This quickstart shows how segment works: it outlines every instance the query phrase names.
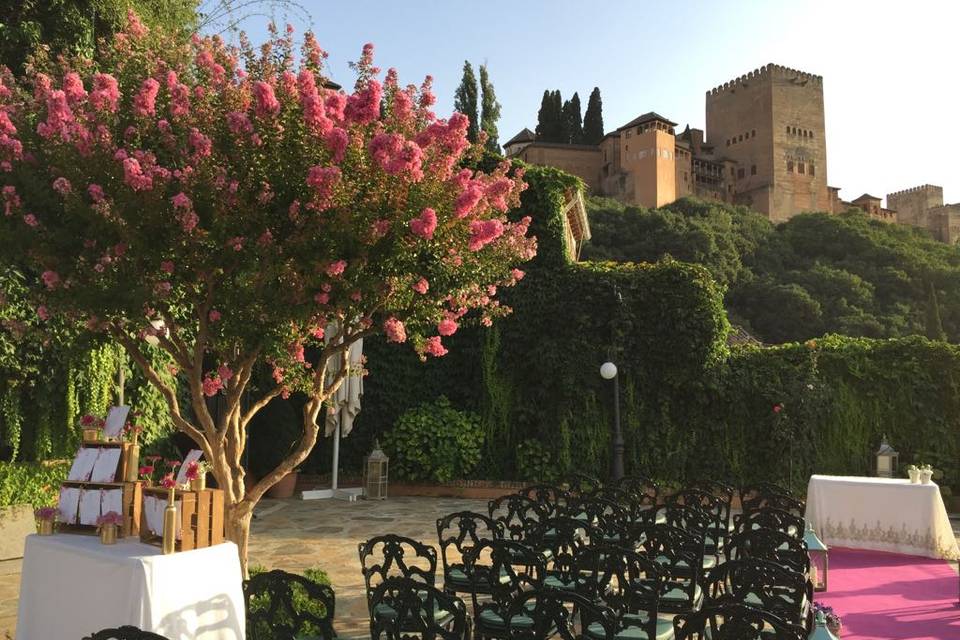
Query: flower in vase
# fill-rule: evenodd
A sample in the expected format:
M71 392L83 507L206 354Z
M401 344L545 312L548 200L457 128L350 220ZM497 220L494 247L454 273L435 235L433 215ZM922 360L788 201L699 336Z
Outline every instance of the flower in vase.
M178 460L166 460L165 463L171 470L174 470L182 464L182 462Z
M105 525L112 525L121 526L123 523L123 519L122 515L114 511L111 511L98 516L96 523L98 527Z
M35 519L43 521L53 521L57 519L59 512L58 508L54 507L42 507L35 510Z
M162 478L160 483L162 487L167 489L171 489L176 487L176 481L174 477L173 473L168 473Z
M187 464L185 476L188 481L193 481L199 479L201 474L200 463L197 461L192 461Z

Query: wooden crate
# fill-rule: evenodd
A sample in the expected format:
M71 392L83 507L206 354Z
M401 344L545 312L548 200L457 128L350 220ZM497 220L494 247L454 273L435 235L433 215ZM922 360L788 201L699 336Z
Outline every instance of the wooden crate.
M207 489L200 491L175 491L175 498L178 508L182 509L182 530L175 546L176 551L184 551L212 546L224 542L224 491L217 489ZM145 510L141 507L140 538L142 542L157 546L162 546L162 535L154 534L147 525ZM166 503L168 489L152 487L143 489L143 497L152 496Z
M111 489L122 488L123 492L122 496L123 524L119 533L120 537L139 536L140 530L143 482L126 482L100 483L69 481L63 481L62 486L84 489ZM97 534L97 527L93 525L70 524L60 523L57 531L68 533Z
M116 473L114 476L114 482L119 483L124 481L126 476L127 466L135 461L130 460L130 452L132 445L131 443L118 441L104 441L98 440L92 441L84 440L80 446L84 448L96 448L100 449L107 448L117 448L121 449L121 454Z

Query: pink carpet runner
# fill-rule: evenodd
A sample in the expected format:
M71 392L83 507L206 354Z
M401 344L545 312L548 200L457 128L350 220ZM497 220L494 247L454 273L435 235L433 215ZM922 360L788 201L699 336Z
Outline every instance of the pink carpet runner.
M958 575L953 566L941 560L871 551L832 548L829 553L828 592L815 594L816 600L833 608L843 621L842 640L960 640L960 607L958 603Z

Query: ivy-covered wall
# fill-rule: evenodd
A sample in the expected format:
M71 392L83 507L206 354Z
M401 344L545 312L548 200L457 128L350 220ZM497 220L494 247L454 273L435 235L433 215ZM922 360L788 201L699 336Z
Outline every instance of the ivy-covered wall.
M515 312L489 329L462 330L449 342L450 354L421 364L407 347L367 340L368 370L362 409L352 435L341 444L341 467L357 470L375 435L389 431L404 411L445 395L455 407L480 414L485 437L482 459L470 477L490 479L553 479L579 470L604 476L608 469L613 386L599 377L599 365L609 358L618 364L627 469L668 481L708 475L736 482L775 480L803 488L810 473L864 474L871 472L872 454L884 433L901 453L902 463L929 462L944 472L943 484L960 485L960 347L916 338L873 340L831 336L805 343L766 347L727 347L728 324L722 305L722 291L701 267L669 260L654 264L568 263L565 257L561 216L564 192L578 186L576 179L553 169L530 167L520 215L532 215L540 249L523 282L503 297ZM328 471L331 441L326 439L311 458L306 470Z

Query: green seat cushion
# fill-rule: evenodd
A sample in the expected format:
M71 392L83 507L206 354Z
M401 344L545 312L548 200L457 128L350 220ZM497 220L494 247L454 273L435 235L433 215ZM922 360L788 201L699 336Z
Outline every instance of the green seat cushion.
M380 619L392 620L396 618L397 614L395 610L387 604L382 603L374 606L374 617ZM443 621L451 616L450 612L437 607L436 606L433 613L435 621Z
M668 619L658 618L656 628L656 634L655 638L650 638L646 632L645 628L639 626L629 625L627 622L627 616L624 616L625 627L617 632L614 637L618 640L668 640L674 637L674 629L672 621ZM588 626L585 635L586 637L594 640L599 640L605 637L605 633L602 625L598 623L593 623Z
M543 582L544 586L549 588L556 589L566 590L570 591L575 590L575 581L564 581L554 575L548 575Z
M454 566L449 569L446 576L446 581L449 585L454 586L459 588L470 589L472 588L471 580L467 576L461 567ZM500 583L503 584L509 582L509 577L503 569L501 569Z
M711 569L717 566L717 561L716 556L705 556L703 560L703 564L702 565L703 569Z
M489 630L502 631L506 631L506 625L502 616L492 609L484 609L480 614L478 618L479 626ZM512 618L512 625L517 628L529 629L533 626L534 622L532 618L523 614L518 614Z
M676 587L661 596L661 602L667 604L680 604L689 602L688 590ZM694 605L698 606L702 599L702 590L699 584L695 586L694 595Z

